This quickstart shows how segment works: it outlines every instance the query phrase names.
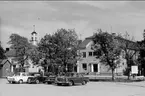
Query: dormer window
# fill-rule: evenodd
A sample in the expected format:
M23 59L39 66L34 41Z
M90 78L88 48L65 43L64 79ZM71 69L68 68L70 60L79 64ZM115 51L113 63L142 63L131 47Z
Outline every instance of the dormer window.
M83 52L83 58L86 58L86 52Z
M93 56L93 52L89 52L89 56Z
M33 37L31 37L31 38L33 42Z

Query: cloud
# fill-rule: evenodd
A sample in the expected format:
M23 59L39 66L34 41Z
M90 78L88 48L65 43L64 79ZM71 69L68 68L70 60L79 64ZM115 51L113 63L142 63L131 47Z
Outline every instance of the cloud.
M34 1L23 1L19 2L17 1L13 2L7 1L9 2L0 2L0 11L2 23L1 25L2 41L6 47L6 43L9 39L9 35L13 32L17 33L30 39L31 35L32 30L33 32L33 25L37 26L36 27L36 32L39 34L39 38L43 37L46 33L51 33L55 32L58 28L75 29L78 35L81 33L83 38L87 37L92 35L94 31L100 28L105 31L109 31L110 33L110 27L112 26L113 33L114 32L120 32L122 33L126 31L135 36L136 39L139 40L142 34L142 31L144 27L143 25L145 25L144 21L144 17L145 15L143 11L140 11L136 4L135 5L131 2L127 1L85 1L63 2L50 2L44 1L46 2Z
M127 1L78 1L78 3L83 4L89 5L95 7L105 10L106 9L113 9L118 7L122 7L126 5L127 3Z
M85 31L82 29L87 29L88 27L87 28L88 21L83 21L79 20L81 21L73 21L69 23L64 22L60 21L49 21L51 22L43 21L35 21L27 22L23 22L23 25L21 26L25 26L25 28L21 27L18 26L18 27L11 25L5 25L1 26L1 32L2 30L1 37L2 35L1 41L4 43L2 44L4 47L8 46L7 43L9 41L9 37L12 33L16 33L26 37L30 40L31 38L31 33L33 30L33 24L34 22L36 26L35 30L38 34L38 39L40 40L46 33L49 34L50 34L57 31L57 29L63 28L68 29L73 29L75 28L78 35L79 33L80 32Z

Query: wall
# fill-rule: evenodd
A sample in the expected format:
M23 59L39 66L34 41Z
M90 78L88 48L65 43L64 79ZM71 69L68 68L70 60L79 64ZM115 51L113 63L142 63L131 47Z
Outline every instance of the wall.
M7 62L3 65L2 70L2 77L10 76L11 74L11 67L10 63Z
M78 72L83 73L85 73L90 72L91 74L90 62L92 64L99 64L99 69L97 70L99 70L98 74L109 74L110 75L111 74L111 70L110 70L109 66L107 66L104 64L100 63L100 60L98 59L94 56L89 56L89 52L91 51L92 53L93 51L91 48L91 44L92 46L93 42L91 42L87 44L86 49L82 49L81 48L80 53L85 52L86 52L86 58L81 57L80 61L79 59L77 66L78 64L78 69L77 67ZM121 60L120 64L118 65L120 65L115 71L116 73L123 74L123 71L126 67L126 63L125 59L122 58L122 56L120 56ZM84 70L82 67L82 63L86 63L87 65L87 70Z

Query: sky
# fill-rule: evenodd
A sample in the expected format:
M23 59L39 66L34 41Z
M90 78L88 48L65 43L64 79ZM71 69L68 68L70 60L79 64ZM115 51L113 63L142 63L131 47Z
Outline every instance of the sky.
M33 25L35 25L35 30L38 34L39 41L45 34L50 34L54 33L58 29L62 28L69 29L75 29L79 37L79 38L84 39L89 36L92 36L95 31L96 33L98 28L99 30L100 28L104 31L108 31L110 33L115 33L124 35L127 31L130 36L130 37L134 37L134 40L142 40L143 38L142 33L143 35L143 31L145 28L145 1L0 1L0 40L4 48L8 47L10 46L6 43L10 40L9 37L12 33L16 33L22 36L23 36L27 37L30 41L31 36L31 32L34 30Z

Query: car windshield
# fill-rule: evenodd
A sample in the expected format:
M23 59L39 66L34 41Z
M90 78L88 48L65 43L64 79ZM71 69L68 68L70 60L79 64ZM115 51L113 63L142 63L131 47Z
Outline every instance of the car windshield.
M20 73L17 73L13 76L20 76Z
M69 77L71 76L74 76L74 73L67 73L64 75Z

